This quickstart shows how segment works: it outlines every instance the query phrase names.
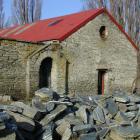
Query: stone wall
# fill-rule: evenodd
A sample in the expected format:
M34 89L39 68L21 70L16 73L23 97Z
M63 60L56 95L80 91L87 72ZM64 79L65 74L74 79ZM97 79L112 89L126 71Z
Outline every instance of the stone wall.
M22 98L28 97L34 93L38 88L39 90L39 71L41 63L45 58L50 57L51 57L53 61L52 65L51 78L51 86L53 90L61 94L65 93L65 78L66 62L65 58L61 57L59 46L61 45L53 45L35 44L23 42L11 41L6 40L2 40L0 43L1 43L0 48L0 62L1 60L0 67L0 94L4 95L7 94L15 95L18 98Z
M52 45L50 46L49 46L45 49L43 51L39 52L33 56L30 60L30 92L32 93L36 90L38 89L39 81L39 71L41 63L44 59L48 57L52 58L52 62L51 77L51 87L52 89L60 94L66 93L65 92L65 78L66 62L65 58L61 57L60 54L59 50L59 46ZM53 48L57 47L56 48L56 49Z
M68 91L69 93L90 94L97 94L98 70L100 65L108 70L105 76L105 93L109 93L108 91L112 92L116 88L123 88L129 92L133 81L136 77L137 60L137 53L130 43L118 28L110 21L108 17L104 15L100 15L93 20L88 23L83 27L68 38L59 45L51 45L43 49L43 44L35 44L22 42L3 40L0 41L1 45L0 46L0 94L12 94L23 98L27 95L31 95L36 90L39 88L39 71L41 63L45 58L50 57L53 59L52 67L51 78L52 89L61 94L62 94ZM109 34L107 40L102 40L99 35L99 30L102 25L104 25L107 27Z
M62 43L64 56L69 63L68 83L69 87L69 93L90 94L97 94L98 72L98 68L101 64L103 68L107 68L108 70L105 76L105 93L110 93L116 88L121 88L126 90L130 92L133 80L136 78L137 58L137 52L130 43L127 39L125 35L113 24L107 15L103 14L97 17L92 21L91 21L83 27L68 38ZM109 34L107 40L102 40L99 34L99 30L101 26L106 26Z
M28 43L14 41L2 40L0 42L0 94L3 95L7 94L12 95L16 95L14 96L18 98L22 98L22 99L26 97L26 76L27 56L30 54L40 47L40 45L39 45Z

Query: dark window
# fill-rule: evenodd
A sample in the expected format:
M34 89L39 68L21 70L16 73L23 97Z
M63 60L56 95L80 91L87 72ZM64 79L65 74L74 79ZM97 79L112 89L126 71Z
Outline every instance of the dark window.
M99 31L101 39L102 38L103 39L107 38L108 34L106 26L101 26Z
M51 86L51 76L52 62L52 58L49 57L45 59L41 62L39 73L39 88L41 88L45 87L50 88Z

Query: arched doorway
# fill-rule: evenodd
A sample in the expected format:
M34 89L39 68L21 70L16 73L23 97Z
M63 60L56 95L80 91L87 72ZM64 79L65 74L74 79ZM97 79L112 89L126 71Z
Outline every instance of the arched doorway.
M52 58L48 57L44 59L41 63L39 73L39 88L41 88L45 87L50 88L51 86L51 76L52 62Z

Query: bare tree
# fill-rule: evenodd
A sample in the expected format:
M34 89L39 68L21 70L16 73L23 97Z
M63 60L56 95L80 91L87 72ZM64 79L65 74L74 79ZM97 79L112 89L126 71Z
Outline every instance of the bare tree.
M107 0L85 0L84 3L85 5L83 6L87 9L95 9L99 7L107 7Z
M3 28L4 24L4 13L3 4L3 0L0 0L0 28Z
M14 23L19 24L31 23L40 19L41 17L42 1L43 0L13 0L12 11L13 11L12 15L13 14L12 16L13 20Z
M5 22L4 24L4 28L10 27L12 24L12 18L9 16Z

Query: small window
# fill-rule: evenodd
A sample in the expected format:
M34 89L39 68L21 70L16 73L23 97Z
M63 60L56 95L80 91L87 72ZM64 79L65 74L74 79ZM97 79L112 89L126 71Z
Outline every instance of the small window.
M100 36L102 39L106 39L108 35L107 27L105 26L101 26L99 31L100 35Z

